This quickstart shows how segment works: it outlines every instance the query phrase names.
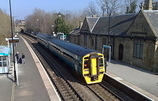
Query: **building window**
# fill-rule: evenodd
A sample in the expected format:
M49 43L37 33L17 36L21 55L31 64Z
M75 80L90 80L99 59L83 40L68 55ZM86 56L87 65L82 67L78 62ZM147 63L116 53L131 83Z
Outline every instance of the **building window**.
M134 49L133 56L136 58L142 58L143 56L143 40L136 39L135 41L134 39Z
M78 36L77 41L78 46L80 44L80 40Z
M106 38L103 38L102 42L104 46L105 44L106 46Z
M0 67L4 67L7 66L7 58L3 56L1 56L0 59Z
M87 45L87 35L84 34L84 45Z
M94 41L95 40L91 39L91 46L94 46Z
M76 45L78 41L76 37L75 38L75 43Z

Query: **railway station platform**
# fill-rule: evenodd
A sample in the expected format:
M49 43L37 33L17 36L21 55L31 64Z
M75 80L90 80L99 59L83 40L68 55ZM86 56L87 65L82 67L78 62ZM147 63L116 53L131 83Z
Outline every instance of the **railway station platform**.
M12 66L8 74L0 74L0 88L1 86L0 95L0 100L3 101L60 101L60 99L55 90L43 68L35 54L30 47L26 41L25 39L20 36L19 37L19 42L15 48L15 53L18 52L19 52L19 57L21 57L22 53L25 54L26 63L24 64L16 64L18 65L18 69L15 71L18 72L18 76L17 77L19 82L18 85L13 81L14 77L13 67ZM12 55L11 56L12 58Z
M44 71L38 60L36 56L28 44L23 38L19 36L19 42L15 48L15 53L19 51L19 55L21 58L22 53L24 53L26 58L26 63L24 64L18 64L18 77L19 85L17 85L12 81L14 77L13 76L13 68L11 68L10 72L7 76L7 74L0 74L0 84L1 88L0 93L0 99L3 101L60 101L60 99L57 94L53 86L50 82L48 77ZM108 66L107 67L107 74L117 80L141 93L146 96L156 101L158 101L158 75L152 73L141 69L135 66L130 65L119 61L111 60L111 62L107 62Z
M120 61L111 60L111 62L107 62L107 74L118 81L126 85L131 88L132 88L136 91L152 99L154 100L152 101L158 101L158 75L151 72L147 71L135 66L130 65L126 63L124 63Z

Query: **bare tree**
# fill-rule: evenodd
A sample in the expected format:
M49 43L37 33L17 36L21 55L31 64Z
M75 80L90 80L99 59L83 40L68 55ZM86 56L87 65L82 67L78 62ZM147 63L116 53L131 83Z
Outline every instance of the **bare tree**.
M158 1L154 2L153 3L153 10L158 10Z
M83 13L87 16L96 15L98 15L98 12L94 3L94 2L91 1L88 6L88 7L84 9Z
M7 44L5 40L6 37L11 37L10 26L10 22L9 15L5 13L5 12L0 9L0 44L2 45Z
M43 10L39 9L35 9L32 15L27 16L25 19L27 23L27 27L29 28L26 28L34 32L51 33L52 33L52 27L53 23L52 16L54 16L50 13L47 13Z
M71 31L73 27L71 25L75 26L78 25L73 22L75 22L76 22L76 20L74 16L73 18L73 13L66 11L68 12L64 12L65 14L60 13L56 13L52 12L53 13L46 12L43 10L39 9L35 9L33 13L33 14L30 15L25 18L27 23L27 29L34 32L38 32L52 34L55 30L55 21L58 17L59 14L62 14L63 16L64 22L65 20L65 26L66 24ZM74 19L73 21L71 20ZM73 25L72 23L73 23L74 23Z
M43 16L42 21L42 25L40 25L41 27L39 28L43 31L41 32L48 33L52 33L53 31L52 24L53 26L54 22L52 19L51 13L45 13Z
M137 5L136 0L126 0L127 4L126 2L126 14L131 13L135 13L137 8Z
M122 3L122 0L100 0L97 2L100 7L100 8L102 12L102 16L109 16L117 14L118 10Z

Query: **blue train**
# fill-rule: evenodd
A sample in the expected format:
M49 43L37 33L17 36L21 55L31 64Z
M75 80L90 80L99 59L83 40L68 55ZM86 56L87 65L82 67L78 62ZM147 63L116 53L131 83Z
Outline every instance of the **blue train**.
M43 45L44 47L48 49L54 54L57 56L66 63L73 73L75 73L77 76L82 77L87 84L90 84L102 82L103 77L106 70L104 59L104 55L103 54L91 49L85 48L78 45L73 44L65 41L60 40L50 35L44 34L38 34L37 36L37 40L39 44Z

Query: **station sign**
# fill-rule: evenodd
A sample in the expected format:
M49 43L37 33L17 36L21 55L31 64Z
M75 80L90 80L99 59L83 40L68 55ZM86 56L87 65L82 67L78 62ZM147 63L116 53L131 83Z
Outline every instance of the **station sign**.
M19 38L12 37L14 38L6 38L6 41L9 41L9 43L18 43L19 42Z

